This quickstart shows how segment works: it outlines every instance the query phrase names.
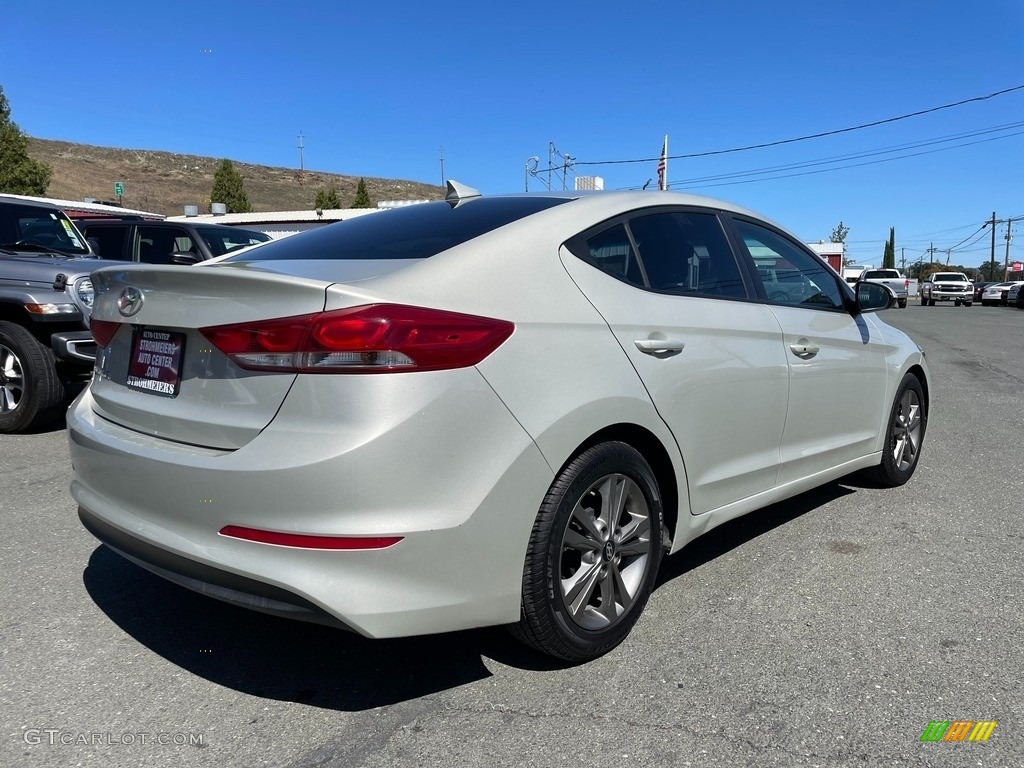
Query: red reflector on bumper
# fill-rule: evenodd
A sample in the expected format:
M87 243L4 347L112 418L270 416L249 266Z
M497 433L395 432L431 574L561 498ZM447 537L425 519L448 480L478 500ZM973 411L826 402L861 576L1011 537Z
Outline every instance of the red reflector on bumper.
M274 545L314 549L355 550L384 549L400 541L403 537L373 537L327 536L287 533L255 529L241 526L227 525L218 532L225 536Z

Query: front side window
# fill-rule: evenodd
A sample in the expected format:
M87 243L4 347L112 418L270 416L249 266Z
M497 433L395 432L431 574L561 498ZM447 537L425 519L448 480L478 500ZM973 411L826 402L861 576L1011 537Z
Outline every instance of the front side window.
M807 308L834 310L844 309L844 298L834 275L828 268L806 251L788 239L771 230L746 221L735 221L739 235L756 267L756 272L762 283L769 303Z

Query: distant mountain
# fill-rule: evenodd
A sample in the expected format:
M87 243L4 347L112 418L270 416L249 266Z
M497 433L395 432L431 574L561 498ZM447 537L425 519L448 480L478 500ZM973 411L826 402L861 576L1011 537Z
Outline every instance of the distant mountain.
M123 182L124 190L123 206L168 215L181 215L185 205L198 205L201 212L209 212L209 199L215 169L222 159L158 151L109 148L50 140L29 138L29 155L34 159L48 163L53 169L53 177L47 192L48 197L80 201L87 197L103 200L117 200L113 193L114 182ZM310 171L301 174L297 169L255 165L232 160L244 180L244 188L254 211L312 210L318 188L335 187L344 207L354 200L359 177ZM364 177L371 200L375 203L382 200L441 199L444 193L441 187L420 182Z

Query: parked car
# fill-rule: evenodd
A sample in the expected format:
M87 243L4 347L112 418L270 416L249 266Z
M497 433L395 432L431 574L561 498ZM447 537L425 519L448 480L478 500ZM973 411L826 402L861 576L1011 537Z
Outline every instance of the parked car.
M750 211L722 202L668 191L486 196L450 181L447 200L399 208L309 231L198 267L126 265L97 271L93 329L101 349L92 383L68 413L74 475L71 487L84 526L114 550L169 580L227 601L276 614L326 622L378 639L510 623L514 635L543 652L573 661L594 658L621 643L643 610L663 559L722 522L862 469L885 487L907 482L917 466L928 420L930 383L922 348L874 313L891 303L889 290L875 283L847 284L798 239ZM802 273L816 288L811 295L771 299L756 267L768 263Z
M1019 309L1024 309L1024 290L1019 289L1016 295L1015 302L1015 306Z
M0 195L0 433L16 433L44 427L60 418L66 408L69 388L87 378L93 369L95 346L88 325L94 293L90 272L109 263L97 260L80 232L57 206L20 196Z
M1006 299L1006 304L1008 305L1017 306L1021 288L1024 282L1016 282L1008 288Z
M242 248L269 241L270 236L258 231L217 224L203 223L131 220L83 220L78 225L102 258L158 264L191 264L221 256Z
M906 308L909 295L909 280L896 269L865 270L861 274L858 281L866 281L878 283L886 286L892 292L897 303L900 308Z
M1009 281L994 284L986 288L982 295L982 302L983 306L992 306L999 305L1006 306L1008 293L1012 286L1022 281Z
M952 302L956 306L971 306L973 302L973 291L971 282L963 272L938 272L927 276L924 280L919 283L919 293L922 306L934 306L936 302Z
M977 302L981 302L984 289L992 285L996 284L996 281L978 281L973 284L973 300Z

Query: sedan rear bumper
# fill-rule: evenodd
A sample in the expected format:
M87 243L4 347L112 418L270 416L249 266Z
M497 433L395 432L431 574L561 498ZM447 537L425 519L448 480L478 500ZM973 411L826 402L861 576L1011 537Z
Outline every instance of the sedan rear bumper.
M189 446L138 433L96 415L87 389L68 412L68 429L74 473L71 489L83 523L99 540L148 570L195 591L265 612L347 627L365 636L381 638L436 633L518 621L524 556L536 513L554 476L539 450L474 368L440 375L416 374L404 377L403 395L386 404L386 416L354 397L318 397L294 390L273 422L248 445L233 451ZM220 535L225 525L321 536L396 536L402 540L384 549L334 550L270 544ZM296 389L323 387L327 377L298 377ZM368 417L361 426L355 413Z

